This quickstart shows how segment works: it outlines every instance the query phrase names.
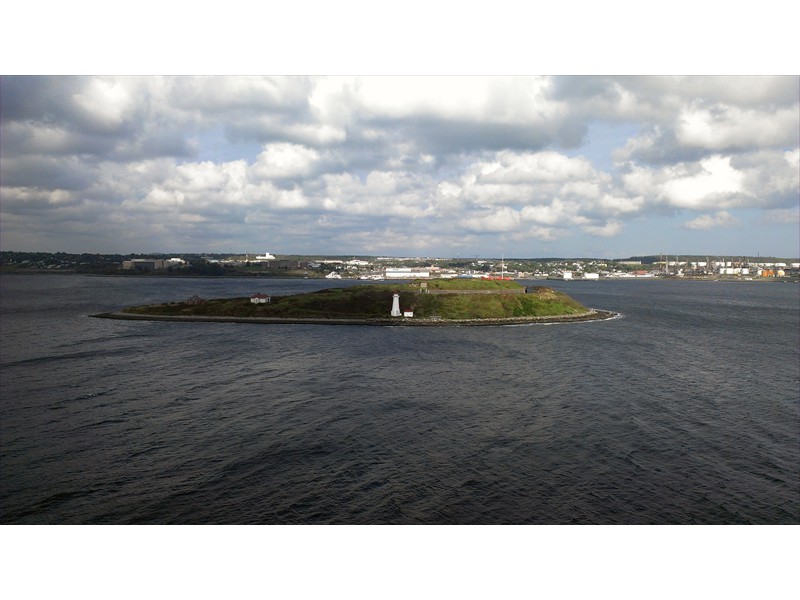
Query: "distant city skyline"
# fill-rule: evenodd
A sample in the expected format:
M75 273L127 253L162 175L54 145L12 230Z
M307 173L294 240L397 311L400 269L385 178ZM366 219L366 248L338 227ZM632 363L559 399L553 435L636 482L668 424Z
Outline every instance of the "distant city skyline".
M566 76L562 77L179 77L3 76L0 82L0 159L0 249L23 251L113 253L265 252L301 255L589 257L608 258L667 253L797 257L800 253L800 81L797 76L653 77Z

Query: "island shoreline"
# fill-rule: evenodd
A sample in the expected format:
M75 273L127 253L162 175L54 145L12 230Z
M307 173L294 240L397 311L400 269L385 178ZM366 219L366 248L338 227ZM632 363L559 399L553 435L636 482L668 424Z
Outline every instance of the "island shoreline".
M121 312L97 313L88 316L95 318L146 321L193 322L262 324L266 325L295 324L330 325L430 327L465 326L496 326L567 323L609 320L619 318L621 314L611 311L592 309L588 312L574 315L510 317L483 319L429 319L396 317L392 318L290 318L268 317L230 317L222 316L137 314Z

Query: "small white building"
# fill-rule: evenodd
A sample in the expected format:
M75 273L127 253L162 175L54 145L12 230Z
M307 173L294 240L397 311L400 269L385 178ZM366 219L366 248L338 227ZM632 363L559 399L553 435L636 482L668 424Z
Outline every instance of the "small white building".
M262 293L258 293L251 296L250 299L251 303L255 304L266 303L271 303L271 297Z
M324 277L327 279L342 279L341 275L338 273L334 271L333 271Z

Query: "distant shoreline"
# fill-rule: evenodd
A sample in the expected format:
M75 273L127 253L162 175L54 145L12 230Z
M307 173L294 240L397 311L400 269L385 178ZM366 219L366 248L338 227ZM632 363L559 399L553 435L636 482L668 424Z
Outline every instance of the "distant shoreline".
M271 325L282 324L347 325L370 326L440 327L457 326L496 326L582 322L616 319L621 314L610 311L591 309L589 312L575 315L528 317L513 317L490 319L461 319L457 320L406 318L399 317L395 318L358 319L342 318L282 318L206 316L150 315L115 312L91 314L90 317L106 319L185 322L242 323Z
M320 281L325 280L325 276L303 276L284 274L246 274L242 273L218 275L174 274L146 273L148 274L96 273L61 270L0 270L1 275L56 275L65 276L74 275L107 278L127 278L144 280L161 279L209 279L213 280L240 279L268 280L273 279L308 280ZM800 284L800 279L793 277L757 277L745 278L733 276L718 276L644 277L606 277L588 280L580 278L563 280L565 279L541 277L520 278L512 279L516 281L531 281L540 282L555 281L569 283L591 282L593 283L641 281L683 281L736 283L741 282L786 283ZM410 281L414 278L404 279L375 280L381 283ZM369 283L369 281L353 278L344 278L335 281L358 281L362 283Z

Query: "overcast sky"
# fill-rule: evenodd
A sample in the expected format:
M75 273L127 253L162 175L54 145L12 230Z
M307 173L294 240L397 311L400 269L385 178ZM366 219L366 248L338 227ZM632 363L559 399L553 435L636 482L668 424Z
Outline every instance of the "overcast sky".
M798 256L800 184L800 83L797 77L405 77L179 77L3 76L0 82L0 237L2 249L80 252L248 252L438 256L624 256L659 253Z

